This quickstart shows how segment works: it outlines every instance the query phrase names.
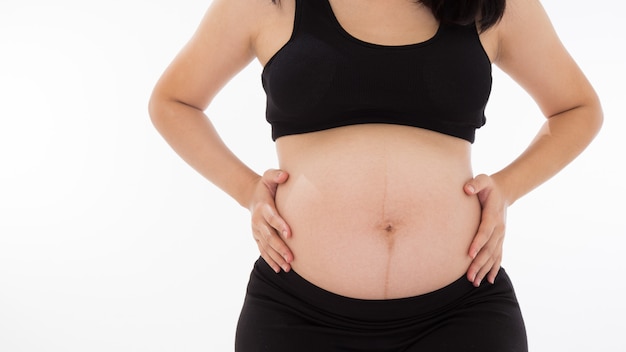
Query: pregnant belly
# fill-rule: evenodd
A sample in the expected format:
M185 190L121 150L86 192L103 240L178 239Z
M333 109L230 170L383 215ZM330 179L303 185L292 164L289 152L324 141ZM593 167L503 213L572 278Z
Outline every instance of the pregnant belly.
M382 299L414 296L438 289L457 279L465 273L471 261L468 255L469 246L477 228L480 216L480 207L476 198L465 195L462 187L471 177L468 148L465 141L410 127L365 125L354 126L308 135L280 138L277 144L282 168L290 174L289 181L279 187L276 198L278 210L292 228L293 237L287 243L294 253L293 270L317 286L344 296L367 299Z

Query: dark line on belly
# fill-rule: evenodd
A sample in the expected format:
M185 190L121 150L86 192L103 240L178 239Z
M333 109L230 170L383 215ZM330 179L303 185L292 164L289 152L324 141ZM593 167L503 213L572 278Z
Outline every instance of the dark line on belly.
M389 285L391 269L391 255L394 245L395 239L394 235L395 229L389 221L386 210L387 188L388 176L387 151L385 147L384 160L383 190L381 222L380 225L382 234L387 242L387 255L384 288L384 297L388 298Z
M384 290L384 298L388 298L389 292L390 277L391 269L391 254L394 242L394 238L387 238L388 242L388 249L386 267L385 277Z

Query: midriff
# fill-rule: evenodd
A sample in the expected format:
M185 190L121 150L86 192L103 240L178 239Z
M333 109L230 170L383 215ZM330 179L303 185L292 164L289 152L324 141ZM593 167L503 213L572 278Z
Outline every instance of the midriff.
M308 281L326 290L345 296L364 299L386 299L414 296L433 291L454 281L466 273L471 261L468 250L480 220L480 206L477 197L464 194L463 185L472 178L471 159L471 146L467 141L435 132L412 127L380 124L362 124L303 134L281 137L276 142L280 168L289 173L289 180L278 188L276 199L277 210L292 228L292 236L287 242L294 255L292 269Z

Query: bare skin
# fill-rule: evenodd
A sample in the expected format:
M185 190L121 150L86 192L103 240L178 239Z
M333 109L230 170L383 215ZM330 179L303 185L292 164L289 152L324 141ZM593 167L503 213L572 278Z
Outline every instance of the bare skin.
M435 290L461 277L472 262L467 252L480 221L480 205L476 196L467 196L463 191L463 185L472 178L469 143L463 140L420 129L402 126L367 124L298 136L283 137L276 142L281 168L289 173L289 181L279 187L276 198L277 210L291 227L294 235L285 242L296 256L291 267L313 284L342 295L366 299L407 297Z
M412 127L373 124L347 127L279 138L276 144L281 170L269 170L262 177L240 162L222 142L203 112L223 85L255 57L263 66L289 39L293 26L294 0L284 0L277 6L266 0L215 0L194 36L168 68L155 88L150 104L151 120L167 141L191 166L251 211L253 234L262 256L276 271L293 269L308 280L330 291L357 298L391 298L418 295L441 287L464 275L477 286L485 279L492 283L500 266L508 206L562 169L589 144L601 126L602 112L595 92L561 44L540 4L534 0L509 0L504 18L495 26L480 34L481 41L490 60L517 81L535 100L548 120L521 156L495 174L474 176L470 161L471 145L464 140ZM353 36L368 42L386 45L400 45L425 41L434 35L439 25L427 8L407 0L330 0L333 11L344 29Z

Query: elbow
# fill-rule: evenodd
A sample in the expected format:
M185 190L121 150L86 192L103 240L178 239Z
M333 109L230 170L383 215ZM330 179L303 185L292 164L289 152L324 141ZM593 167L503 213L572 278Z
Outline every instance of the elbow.
M589 101L575 109L576 113L571 116L577 116L578 123L571 125L578 131L573 133L578 136L579 142L584 148L596 138L602 127L604 120L603 111L599 99L594 95L592 99L588 100Z
M148 101L148 113L150 120L155 127L157 127L159 119L162 115L163 107L163 103L164 99L158 94L156 90L154 90L151 95Z
M180 117L189 117L190 113L202 112L203 111L198 104L193 104L186 102L186 100L179 98L180 94L173 93L171 90L157 86L153 91L148 101L148 114L153 125L159 130L164 126L170 123Z
M570 132L578 136L580 142L586 145L590 142L597 136L601 129L604 121L604 116L600 100L593 90L591 90L584 99L579 100L581 102L572 107L548 117L550 118L559 116L563 116L567 120L572 122Z
M168 120L174 115L172 110L175 108L172 105L173 100L171 99L165 94L157 89L155 89L152 93L148 101L148 112L150 120L153 126L161 133L168 123Z
M595 93L593 97L588 105L588 129L592 134L593 139L600 131L604 122L604 115L600 100L598 96Z

